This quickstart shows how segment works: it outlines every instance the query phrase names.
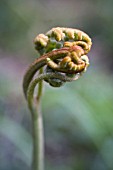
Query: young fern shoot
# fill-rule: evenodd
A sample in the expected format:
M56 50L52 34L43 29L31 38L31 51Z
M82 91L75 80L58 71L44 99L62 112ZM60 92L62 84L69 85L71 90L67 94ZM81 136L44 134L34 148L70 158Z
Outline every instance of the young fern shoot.
M40 34L34 39L35 49L39 52L40 56L40 57L36 59L33 63L31 63L26 72L24 76L23 83L23 88L24 94L28 104L28 106L31 112L32 120L33 143L33 151L32 170L44 170L44 143L43 126L43 122L41 110L40 106L41 104L42 88L43 80L48 83L52 86L55 87L59 87L63 85L67 82L71 82L78 79L87 69L89 65L89 60L87 54L90 51L92 44L90 37L85 33L84 32L77 29L70 28L56 27L57 28L53 28L45 34ZM38 90L37 94L33 94L36 93L35 88L38 84ZM39 72L37 76L38 77L33 78L37 72Z

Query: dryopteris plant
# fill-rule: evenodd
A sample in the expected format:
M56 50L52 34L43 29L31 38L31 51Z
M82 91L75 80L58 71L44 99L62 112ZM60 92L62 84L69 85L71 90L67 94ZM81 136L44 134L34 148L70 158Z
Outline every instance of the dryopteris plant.
M86 54L90 51L92 43L90 37L85 33L77 29L57 27L58 28L53 28L45 34L40 34L35 38L34 42L36 50L40 53L40 57L35 60L29 67L25 74L23 81L23 88L26 100L27 100L29 109L30 109L32 118L32 122L33 144L33 155L32 166L33 170L43 170L44 168L44 145L43 124L42 115L40 105L41 105L42 87L43 83L42 80L46 81L48 83L52 86L55 87L59 87L63 85L67 82L72 82L70 81L76 80L86 71L88 66L89 66L89 60ZM38 83L38 90L35 90L35 89ZM34 75L38 72L36 76Z

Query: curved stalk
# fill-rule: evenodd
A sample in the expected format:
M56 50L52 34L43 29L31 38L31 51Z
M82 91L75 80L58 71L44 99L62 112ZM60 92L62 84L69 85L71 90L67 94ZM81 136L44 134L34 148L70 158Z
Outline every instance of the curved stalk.
M40 84L39 82L43 80L43 79L52 78L57 78L65 82L70 82L74 80L77 80L81 75L82 74L78 75L74 76L76 77L71 77L73 78L63 75L62 75L58 73L44 73L42 74L41 74L35 79L30 83L27 93L27 96L28 106L31 111L31 114L32 112L33 116L35 116L34 113L34 108L36 108L37 104L40 104L36 102L36 99L34 102L33 97L33 96L36 85L39 83L39 86Z
M43 86L43 82L41 80L38 85L38 93L35 99L34 105L32 105L32 109L30 109L32 114L32 126L33 142L33 147L32 164L32 169L35 170L44 170L44 140L43 123L43 119L41 109L41 99ZM40 73L42 73L42 69L41 68Z

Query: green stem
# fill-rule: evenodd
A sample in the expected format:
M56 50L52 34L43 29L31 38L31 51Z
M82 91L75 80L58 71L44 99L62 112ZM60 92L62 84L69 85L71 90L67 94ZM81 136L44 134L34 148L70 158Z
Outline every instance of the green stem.
M27 93L27 99L29 108L32 114L32 121L33 129L32 127L33 133L33 159L32 164L33 170L43 170L44 168L44 143L43 128L43 124L42 115L40 107L41 104L40 101L42 94L42 80L48 78L57 78L64 81L72 81L78 78L79 77L71 78L64 75L62 75L58 73L43 73L44 74L39 74L38 78L34 79L30 84ZM39 85L38 88L38 94L34 100L34 91L37 84ZM40 73L42 73L42 69L41 71L40 69Z
M31 109L32 115L32 125L33 141L33 152L32 169L35 170L43 170L44 168L44 142L43 125L43 121L41 109L41 104L42 88L43 84L41 80L38 85L38 95L36 97L35 103L34 103L32 111ZM42 72L42 68L40 71L40 75Z
M42 115L40 107L40 102L36 103L38 104L37 109L35 111L35 116L32 116L32 122L33 138L33 157L32 164L33 170L43 170L44 168L44 142L43 127L43 122Z

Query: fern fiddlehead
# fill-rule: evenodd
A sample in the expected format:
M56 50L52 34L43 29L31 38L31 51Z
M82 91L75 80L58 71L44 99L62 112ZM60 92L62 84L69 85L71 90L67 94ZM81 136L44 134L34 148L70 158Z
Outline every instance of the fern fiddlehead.
M33 130L33 143L34 147L33 152L33 170L43 170L43 161L44 157L43 144L43 135L42 130L43 132L42 119L42 115L39 108L40 104L40 99L42 92L42 80L46 81L48 83L52 86L55 87L59 87L63 85L64 83L72 81L77 79L86 71L88 66L89 66L89 60L87 54L90 51L92 43L90 37L85 33L77 29L68 28L56 27L57 28L53 28L45 34L40 34L34 39L35 49L39 52L40 56L40 57L35 60L29 67L25 74L23 82L23 88L25 96L28 102L28 106L32 114ZM34 98L34 94L35 88L38 83L39 85L39 90L36 95ZM34 78L35 74L39 71L39 74ZM41 127L41 132L40 130Z

